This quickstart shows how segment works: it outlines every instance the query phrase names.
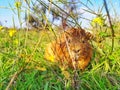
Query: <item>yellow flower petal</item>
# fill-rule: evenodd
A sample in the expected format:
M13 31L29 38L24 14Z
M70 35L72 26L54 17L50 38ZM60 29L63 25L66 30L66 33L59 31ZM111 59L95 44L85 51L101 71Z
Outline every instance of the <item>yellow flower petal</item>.
M104 17L99 16L95 18L94 18L91 23L94 27L95 24L101 25L99 26L103 26L105 21L103 18Z
M14 5L15 5L16 8L20 8L22 4L22 3L18 1L16 1Z
M16 32L16 30L14 29L10 29L9 32L9 36L12 37Z
M50 61L54 62L54 58L55 60L54 56L50 56L48 57Z

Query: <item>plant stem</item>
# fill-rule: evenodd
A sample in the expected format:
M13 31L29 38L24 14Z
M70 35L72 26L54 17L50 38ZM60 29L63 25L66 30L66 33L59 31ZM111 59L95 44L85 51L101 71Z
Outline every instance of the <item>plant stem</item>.
M112 54L114 47L114 31L113 27L110 16L107 4L106 0L103 0L104 2L105 7L108 18L111 30L112 36L112 46L110 54L111 52Z

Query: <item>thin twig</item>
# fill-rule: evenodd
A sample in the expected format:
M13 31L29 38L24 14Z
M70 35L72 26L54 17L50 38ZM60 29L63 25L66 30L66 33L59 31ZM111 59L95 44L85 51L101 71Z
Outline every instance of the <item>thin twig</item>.
M10 88L14 81L17 77L19 73L24 69L22 67L19 71L15 72L7 86L5 90L10 90Z
M79 87L80 87L79 84L79 76L77 70L75 70L73 76L74 74L73 79L73 90L80 90Z

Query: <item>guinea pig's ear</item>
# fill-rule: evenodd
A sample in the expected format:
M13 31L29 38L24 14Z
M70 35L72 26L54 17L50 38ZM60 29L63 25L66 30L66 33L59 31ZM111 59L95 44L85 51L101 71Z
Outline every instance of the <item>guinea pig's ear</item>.
M94 40L95 37L93 36L94 35L89 32L86 32L86 39L89 40Z

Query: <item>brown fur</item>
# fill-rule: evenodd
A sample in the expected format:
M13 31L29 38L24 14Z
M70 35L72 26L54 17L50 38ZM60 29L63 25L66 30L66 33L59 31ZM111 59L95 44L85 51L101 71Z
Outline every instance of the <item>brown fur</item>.
M58 39L54 41L49 44L48 45L45 51L45 59L55 62L58 62L60 66L80 69L84 70L85 68L89 63L91 59L92 55L92 46L90 45L88 40L90 40L90 33L86 32L85 31L85 30L78 28L79 29L75 28L70 28L70 29L64 32L61 36L57 38ZM48 57L53 57L51 58ZM54 59L52 60L49 59Z

